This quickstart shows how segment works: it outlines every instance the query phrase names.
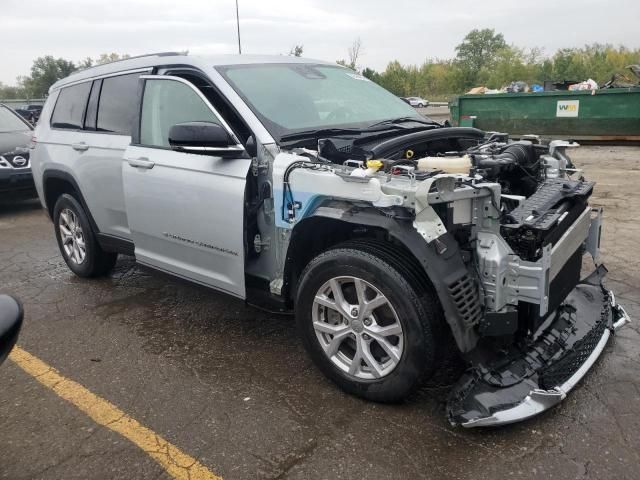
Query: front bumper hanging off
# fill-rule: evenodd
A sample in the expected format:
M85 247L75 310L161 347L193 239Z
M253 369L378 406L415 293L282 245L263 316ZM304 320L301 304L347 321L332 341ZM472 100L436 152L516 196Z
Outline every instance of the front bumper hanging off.
M497 426L521 421L534 416L560 403L590 369L601 354L612 333L631 321L624 308L617 303L613 294L602 286L599 275L594 275L576 286L539 334L526 347L484 364L477 365L462 377L452 392L448 405L448 415L452 424L466 427Z

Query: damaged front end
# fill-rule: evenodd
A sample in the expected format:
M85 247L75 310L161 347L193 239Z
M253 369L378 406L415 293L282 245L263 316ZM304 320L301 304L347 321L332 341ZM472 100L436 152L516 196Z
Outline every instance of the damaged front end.
M522 344L514 345L497 354L488 354L486 360L480 361L458 381L452 392L448 404L448 416L452 424L466 427L497 426L516 422L530 418L552 407L563 400L593 365L602 352L611 334L630 320L622 306L616 304L614 294L602 286L604 267L600 267L589 277L577 285L551 315L543 327Z
M598 261L603 212L588 205L595 184L584 179L568 158L567 151L578 144L559 141L544 144L534 137L514 143L504 134L487 135L474 129L435 128L375 141L346 138L322 139L316 149L296 148L275 152L273 177L277 235L286 245L299 222L315 215L323 215L346 222L360 222L362 228L354 229L354 235L364 232L380 217L380 226L420 262L436 290L457 346L471 366L452 390L447 409L451 424L472 427L508 424L529 418L559 403L591 367L602 352L612 332L629 321L629 317L602 283L607 270Z
M534 193L525 198L520 198L514 209L504 209L499 219L488 215L475 226L476 245L475 254L484 302L484 316L480 322L478 330L481 337L475 349L467 355L473 365L452 390L447 410L451 424L468 427L504 425L529 418L559 403L592 366L603 350L611 333L629 321L628 315L602 283L607 269L598 262L602 222L602 209L591 208L588 203L594 184L583 179L573 180L566 175L548 176L538 184ZM589 265L595 266L594 271L584 277Z

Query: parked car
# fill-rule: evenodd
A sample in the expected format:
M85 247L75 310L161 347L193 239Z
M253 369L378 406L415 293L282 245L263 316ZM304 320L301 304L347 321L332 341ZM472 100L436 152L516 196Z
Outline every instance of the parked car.
M39 119L42 109L42 105L29 104L31 105L24 105L13 109L18 114L24 119L28 121L31 125L35 125Z
M392 402L404 399L437 369L445 353L457 350L470 367L453 389L447 410L451 423L467 426L498 425L529 418L560 402L597 360L611 333L629 318L602 281L606 269L600 267L582 277L582 256L598 257L602 212L587 205L594 183L571 177L570 142L511 141L506 134L487 134L474 128L451 128L428 120L383 88L342 66L290 57L219 56L210 58L161 53L85 69L53 85L36 130L33 165L40 201L51 217L61 254L71 271L83 278L105 275L113 268L118 254L133 254L140 264L216 289L270 310L294 312L304 345L320 370L346 391L373 401Z
M23 320L23 312L21 304L13 298L7 295L0 295L0 364L3 363L16 343Z
M32 113L33 117L33 122L35 125L39 119L43 107L44 106L40 105L31 104L26 106L26 110Z
M35 118L35 114L31 111L26 109L26 108L21 107L19 108L15 108L13 111L19 115L30 124L33 125L36 123Z
M30 167L30 152L28 148L32 137L33 128L29 123L7 106L0 104L0 198L27 198L37 196Z
M429 105L429 101L424 99L420 97L407 97L407 100L410 105L414 107L421 108L427 107Z

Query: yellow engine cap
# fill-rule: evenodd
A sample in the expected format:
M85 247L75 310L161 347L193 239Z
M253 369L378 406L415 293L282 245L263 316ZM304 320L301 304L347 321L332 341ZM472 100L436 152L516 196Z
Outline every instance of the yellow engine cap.
M383 167L383 162L380 160L368 160L366 164L367 166L367 168L375 169L376 171Z

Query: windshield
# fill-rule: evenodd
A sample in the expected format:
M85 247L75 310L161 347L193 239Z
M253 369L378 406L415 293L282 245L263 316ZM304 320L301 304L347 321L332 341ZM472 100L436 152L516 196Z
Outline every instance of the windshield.
M260 64L219 67L219 71L262 121L271 134L278 140L284 135L297 132L335 127L344 128L363 128L380 121L404 117L414 117L419 121L425 120L409 105L368 79L348 69L337 66L302 64Z
M5 107L0 106L0 132L26 131L30 128L15 114Z

